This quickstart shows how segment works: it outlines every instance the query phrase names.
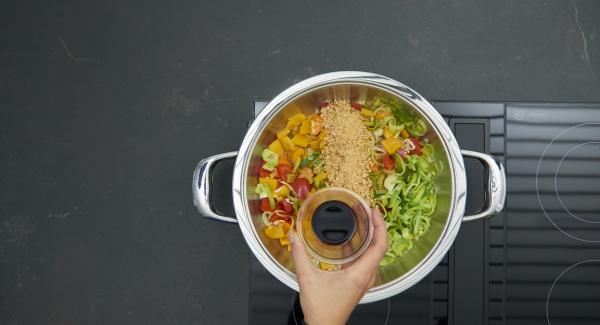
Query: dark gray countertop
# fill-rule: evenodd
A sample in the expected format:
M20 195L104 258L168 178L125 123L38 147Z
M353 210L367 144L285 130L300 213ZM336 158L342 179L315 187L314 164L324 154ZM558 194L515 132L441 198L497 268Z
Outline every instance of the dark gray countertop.
M246 324L248 285L248 251L236 226L202 220L191 203L191 171L198 160L209 155L236 149L242 138L256 97L268 98L295 82L319 73L337 70L362 70L380 73L404 82L431 99L599 102L600 98L600 1L495 1L485 5L479 1L422 1L382 2L338 1L317 2L203 1L124 2L111 0L91 3L56 1L51 3L27 1L4 1L0 6L0 147L0 324Z

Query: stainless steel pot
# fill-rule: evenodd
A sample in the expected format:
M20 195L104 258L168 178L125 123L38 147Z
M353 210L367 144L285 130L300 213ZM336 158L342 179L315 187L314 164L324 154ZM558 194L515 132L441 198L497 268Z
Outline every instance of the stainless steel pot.
M257 196L253 191L258 181L258 171L261 161L260 153L275 137L275 132L284 127L289 117L300 112L309 113L321 102L338 98L365 102L375 96L400 99L427 121L429 131L426 135L436 150L438 160L442 162L444 171L435 179L438 190L437 206L432 218L430 230L414 244L413 249L393 264L380 268L375 284L362 298L361 303L377 301L402 292L424 278L441 260L453 243L462 222L481 220L497 214L503 208L506 192L504 167L499 160L483 153L461 150L447 124L427 100L410 88L392 79L376 74L361 72L334 72L313 77L298 83L283 91L268 104L251 125L238 152L232 152L216 155L200 161L195 169L193 177L193 193L194 203L202 215L212 219L239 224L240 229L249 247L265 268L288 287L299 290L291 257L285 248L280 247L279 242L265 238ZM210 201L211 170L217 161L236 157L232 186L236 217L219 215L212 207ZM474 215L464 216L467 187L463 156L479 159L487 170L486 199L484 210Z

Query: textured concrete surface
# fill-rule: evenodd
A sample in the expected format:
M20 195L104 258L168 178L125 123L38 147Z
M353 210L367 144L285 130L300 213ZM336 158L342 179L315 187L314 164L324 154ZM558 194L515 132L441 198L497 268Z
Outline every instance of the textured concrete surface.
M440 100L600 101L600 2L594 1L354 1L292 2L272 1L178 1L130 2L112 0L86 3L79 1L3 1L0 9L0 324L246 324L247 317L249 252L236 226L206 221L199 217L191 203L191 171L198 160L209 155L236 149L242 138L256 97L270 98L289 85L315 74L337 70L363 70L384 74L408 84L428 98Z

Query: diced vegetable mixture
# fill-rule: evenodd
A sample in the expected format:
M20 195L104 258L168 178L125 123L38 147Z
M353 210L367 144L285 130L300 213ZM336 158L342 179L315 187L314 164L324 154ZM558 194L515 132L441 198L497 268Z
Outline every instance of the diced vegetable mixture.
M256 188L256 192L259 196L263 222L266 224L265 233L268 238L279 240L281 245L290 248L287 233L294 225L299 206L307 197L318 189L325 187L327 176L323 168L323 162L320 156L320 151L324 145L323 120L318 112L307 116L301 113L290 117L285 128L277 132L277 136L262 153L263 164L259 172L259 183Z

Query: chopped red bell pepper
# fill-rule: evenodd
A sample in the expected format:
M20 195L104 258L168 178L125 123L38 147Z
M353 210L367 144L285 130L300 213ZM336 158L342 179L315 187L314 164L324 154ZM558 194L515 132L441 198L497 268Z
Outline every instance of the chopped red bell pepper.
M422 153L422 146L419 140L415 138L411 138L411 140L413 143L415 147L412 151L413 154L417 155L421 155Z
M363 106L359 103L352 103L351 106L353 108L356 110L361 111L362 107Z
M269 218L269 222L274 222L277 220L282 220L289 223L291 221L291 217L289 215L273 213Z
M273 211L273 210L270 205L269 199L267 198L262 198L260 201L260 211L262 212L269 211Z
M286 199L285 199L282 201L283 209L286 213L293 213L294 211L293 204Z
M297 178L290 184L296 193L299 199L304 200L310 191L312 187L309 182L306 178Z
M395 165L394 159L389 155L385 155L383 160L383 164L384 168L385 169L389 170L394 169Z
M290 172L291 174L292 168L290 165L286 164L279 164L276 168L278 175L281 181L287 182L287 179Z
M275 209L276 210L283 210L284 208L284 206L282 202L280 201L281 202L277 202Z

